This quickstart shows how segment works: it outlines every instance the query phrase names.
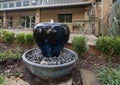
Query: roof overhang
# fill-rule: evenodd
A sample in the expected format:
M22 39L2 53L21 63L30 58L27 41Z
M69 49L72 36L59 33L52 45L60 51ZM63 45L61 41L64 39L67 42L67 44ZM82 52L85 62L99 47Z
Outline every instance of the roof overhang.
M79 6L86 5L90 5L95 2L88 1L84 1L86 2L73 3L57 4L47 5L45 5L31 6L20 7L8 8L4 8L0 9L0 11L5 11L14 10L18 10L23 9L21 10L25 9L29 9L40 8L42 9L43 8L49 8L58 7L71 6Z

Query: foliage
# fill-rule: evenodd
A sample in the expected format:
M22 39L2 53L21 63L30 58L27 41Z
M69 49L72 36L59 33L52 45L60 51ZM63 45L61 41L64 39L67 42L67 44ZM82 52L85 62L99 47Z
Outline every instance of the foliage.
M106 55L107 58L109 58L114 54L119 56L120 54L120 37L118 36L114 37L110 37L106 36L107 37L102 37L98 38L98 39L96 43L96 48L102 52L102 53Z
M16 42L22 44L26 43L25 42L25 33L21 33L17 34L16 38Z
M73 29L80 29L81 26L78 24L73 24Z
M114 3L112 7L112 10L109 21L110 23L109 22L110 28L108 34L112 36L116 36L120 35L120 0L118 0L115 2Z
M103 68L99 70L98 69L97 76L100 81L101 81L101 85L120 85L120 68L116 67L118 68L103 67L105 68Z
M2 38L2 30L0 30L0 41Z
M7 52L9 53L9 57L12 59L18 59L18 60L22 58L21 48L19 47L17 47L12 51Z
M89 15L89 21L91 22L95 22L96 18L95 15Z
M113 50L114 48L114 53L115 55L119 55L120 57L120 37L116 37L115 36L114 41L113 45L114 43Z
M101 37L97 40L96 44L96 48L102 52L102 53L106 55L107 58L110 58L113 53L114 40L110 37L106 36L107 37Z
M33 45L34 43L34 41L33 34L26 34L25 41L25 43L29 45Z
M16 77L20 77L21 73L19 72L15 72L17 73L14 73L15 78Z
M15 34L11 32L3 31L2 36L3 34L2 38L4 42L10 43L14 41L14 36Z
M80 55L85 52L86 52L88 48L87 43L85 37L81 36L79 37L74 37L72 42L73 46L73 49Z
M0 75L0 85L6 85L5 82L4 76Z
M21 48L19 47L14 48L16 49L6 51L0 52L0 61L6 61L8 59L15 59L16 60L17 59L18 60L22 58L21 55L22 57Z

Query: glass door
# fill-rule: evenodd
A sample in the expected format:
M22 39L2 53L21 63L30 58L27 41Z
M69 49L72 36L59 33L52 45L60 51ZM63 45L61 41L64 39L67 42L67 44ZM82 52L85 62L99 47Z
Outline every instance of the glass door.
M20 19L21 24L21 28L25 28L26 26L26 22L25 24L26 20L25 16L21 16Z
M35 16L21 16L21 24L22 28L33 28L35 25Z
M4 17L0 16L0 28L4 27L3 26L3 18Z
M8 17L8 28L12 28L13 26L13 17Z

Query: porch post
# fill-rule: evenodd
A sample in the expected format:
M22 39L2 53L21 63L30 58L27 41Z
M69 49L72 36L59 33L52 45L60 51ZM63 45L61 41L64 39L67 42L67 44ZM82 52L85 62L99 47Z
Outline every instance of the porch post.
M35 23L37 24L40 23L40 17L41 19L40 15L40 11L41 13L40 9L36 9L36 19Z
M99 13L98 14L99 10L98 0L96 0L95 3L96 7L95 5L95 17L97 18L95 24L95 35L98 36L99 36L99 21L98 23Z
M3 13L3 28L5 29L9 28L6 26L8 25L7 18L7 14L5 10Z

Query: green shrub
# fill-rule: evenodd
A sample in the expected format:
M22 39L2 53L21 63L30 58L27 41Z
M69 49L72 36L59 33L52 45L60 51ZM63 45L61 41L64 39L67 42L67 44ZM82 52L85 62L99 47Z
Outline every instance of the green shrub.
M4 52L0 52L0 61L6 61L8 57L8 54L5 50Z
M14 33L5 31L4 30L2 38L4 42L10 43L14 41Z
M17 34L16 38L16 42L22 44L26 43L25 42L25 33L21 33Z
M87 43L85 37L79 36L81 37L74 37L72 42L73 46L73 49L80 55L85 52L86 52L88 48Z
M20 47L16 47L14 53L15 51L15 55L14 59L22 59L22 52L21 54L22 51Z
M34 41L33 34L29 33L31 34L26 34L25 41L26 44L29 45L33 45L34 43Z
M120 68L112 68L106 67L104 68L103 68L99 70L98 69L97 76L100 81L101 81L101 85L120 85Z
M115 56L116 55L120 55L120 37L116 37L114 40L114 47L113 45L114 51Z
M102 52L104 54L105 54L108 59L110 58L113 53L114 48L113 50L114 42L113 38L109 37L105 36L107 37L102 37L98 38L97 42L96 43L96 48Z
M17 59L18 60L22 58L21 48L19 47L14 48L16 49L6 51L0 52L0 61L6 61L8 59L12 59L16 60Z
M0 85L6 85L5 82L4 76L0 75Z
M0 42L2 38L2 30L0 30Z

